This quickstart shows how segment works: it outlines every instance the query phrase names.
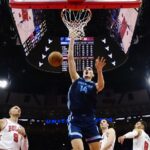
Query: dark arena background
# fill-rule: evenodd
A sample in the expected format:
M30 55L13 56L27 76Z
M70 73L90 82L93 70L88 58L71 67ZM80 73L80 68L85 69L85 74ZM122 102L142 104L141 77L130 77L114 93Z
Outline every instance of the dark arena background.
M30 150L71 150L70 140L69 142L66 120L68 115L67 104L67 93L71 82L67 67L67 50L69 41L68 36L68 31L61 19L60 14L60 10L32 10L18 10L10 8L8 0L0 0L0 118L4 118L8 117L8 111L11 106L16 105L20 106L22 110L22 114L19 123L25 127L29 140ZM107 65L104 70L105 88L97 97L97 108L96 112L98 125L102 118L107 118L114 123L117 137L133 129L135 122L142 119L147 122L148 126L146 131L150 136L150 20L150 0L143 0L140 9L134 9L136 20L132 26L125 24L129 29L128 33L132 38L129 42L125 43L127 37L123 36L124 32L124 26L118 33L120 23L118 17L122 9L111 9L93 10L93 15L85 30L86 35L83 40L75 43L75 55L77 66L77 70L81 76L83 68L87 65L94 66L94 59L98 56L104 56L107 60ZM50 51L60 51L63 55L63 64L58 68L53 68L48 64L47 59ZM116 139L115 150L132 150L132 140L127 140L124 145L120 145ZM21 13L27 14L20 20L16 17ZM6 89L2 84L5 78L8 83ZM28 29L28 24L24 24L29 20L31 21ZM77 51L80 47L83 53ZM88 150L86 143L85 150Z

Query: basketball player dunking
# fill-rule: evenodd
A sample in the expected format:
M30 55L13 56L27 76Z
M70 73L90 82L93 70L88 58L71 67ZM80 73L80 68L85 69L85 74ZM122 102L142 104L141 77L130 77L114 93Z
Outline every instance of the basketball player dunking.
M124 135L119 137L118 140L119 143L123 144L124 140L127 139L133 139L133 150L150 150L150 136L149 138L148 134L145 133L146 123L143 121L142 120L138 121L135 125L135 127L133 131L131 132L129 132Z
M18 125L18 120L21 114L21 110L18 106L14 106L10 108L9 112L10 118L6 119L1 119L0 122L0 150L28 150L28 141L25 130L19 123Z
M95 113L96 97L97 93L101 91L104 87L104 81L103 77L102 70L106 63L104 58L97 58L95 64L96 69L98 78L97 83L93 82L92 79L94 75L93 70L92 68L88 67L85 68L83 72L83 78L80 77L76 70L76 67L74 57L74 36L70 37L70 41L68 53L68 59L69 71L72 82L72 84L68 92L68 108L70 112L70 114L68 118L68 123L69 137L70 137L73 150L84 150L83 144L82 137L84 137L89 146L90 150L99 150L100 148L100 144L99 140L101 139L100 133L99 135L97 124L96 125Z

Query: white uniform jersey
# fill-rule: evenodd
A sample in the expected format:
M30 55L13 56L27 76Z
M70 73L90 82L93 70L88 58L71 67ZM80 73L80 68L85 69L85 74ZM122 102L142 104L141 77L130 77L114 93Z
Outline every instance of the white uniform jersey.
M13 122L8 119L5 119L6 123L5 127L0 131L0 150L20 150L21 146L22 138L23 138L22 135L18 134L17 130L20 126L21 127L18 123Z
M133 150L150 150L150 136L149 138L148 134L146 134L144 130L142 130L141 135L136 138L133 139Z
M100 140L101 144L101 147L102 149L107 142L108 140L108 133L109 135L108 131L107 129L107 131L103 133L102 138L101 142ZM111 146L108 150L114 150L115 140L116 140L115 138Z

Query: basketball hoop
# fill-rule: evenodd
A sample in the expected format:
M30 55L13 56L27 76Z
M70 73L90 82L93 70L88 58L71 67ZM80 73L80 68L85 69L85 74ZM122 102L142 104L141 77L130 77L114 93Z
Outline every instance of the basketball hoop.
M76 39L80 39L80 38L85 36L84 28L91 19L92 15L92 13L90 9L77 10L63 9L61 12L61 16L62 20L69 31L69 37L73 34Z

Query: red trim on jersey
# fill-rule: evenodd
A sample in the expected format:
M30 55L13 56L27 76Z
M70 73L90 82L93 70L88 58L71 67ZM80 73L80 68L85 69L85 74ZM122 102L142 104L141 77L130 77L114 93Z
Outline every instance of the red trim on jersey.
M148 142L146 140L144 143L144 150L148 150L149 146Z

